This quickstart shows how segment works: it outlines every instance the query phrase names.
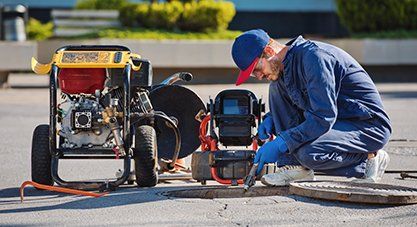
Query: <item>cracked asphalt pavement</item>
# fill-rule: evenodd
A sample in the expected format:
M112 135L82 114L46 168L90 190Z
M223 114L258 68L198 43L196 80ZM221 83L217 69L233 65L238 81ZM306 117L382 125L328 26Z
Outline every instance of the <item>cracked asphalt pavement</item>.
M201 199L197 198L181 198L170 196L167 192L174 190L187 190L201 188L199 183L192 181L168 181L157 185L157 187L139 189L134 186L124 185L116 191L100 198L93 198L42 191L29 187L25 189L25 201L20 203L18 188L23 181L30 180L30 152L32 133L37 124L48 123L48 90L44 88L33 88L33 83L45 84L43 79L32 80L32 77L16 77L11 80L12 88L0 90L0 169L1 173L0 190L0 226L31 225L54 226L58 225L79 226L89 225L102 226L118 225L125 226L151 225L158 226L164 225L175 226L254 226L277 225L307 225L311 226L334 225L410 225L417 223L417 205L393 206L358 204L317 200L293 195L258 197ZM386 148L392 158L388 170L417 170L417 84L377 84L387 110L392 120L394 131L390 142ZM60 169L60 174L65 179L92 179L113 177L121 162L111 160L83 161L63 160ZM206 102L209 96L214 97L221 89L236 88L232 85L192 85L188 87L196 92ZM400 180L398 173L384 175L383 183L407 186L417 188L417 179ZM249 84L240 87L250 89L259 97L267 98L267 84ZM318 179L346 180L345 179L318 175ZM217 183L209 181L208 186L217 187ZM255 187L263 187L259 181Z

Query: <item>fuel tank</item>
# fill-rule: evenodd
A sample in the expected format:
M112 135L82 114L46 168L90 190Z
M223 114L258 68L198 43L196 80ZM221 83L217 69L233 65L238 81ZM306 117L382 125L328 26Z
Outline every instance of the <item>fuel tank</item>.
M58 77L59 85L62 91L63 92L69 94L78 94L82 93L87 94L94 94L95 90L103 90L106 77L106 69L102 68L62 68L59 72Z

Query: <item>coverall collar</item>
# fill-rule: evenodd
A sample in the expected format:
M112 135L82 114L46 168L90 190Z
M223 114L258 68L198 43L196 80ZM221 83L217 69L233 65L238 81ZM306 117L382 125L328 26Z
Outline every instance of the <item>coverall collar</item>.
M300 34L298 37L292 39L284 45L288 46L288 49L283 61L284 66L287 65L288 61L290 61L291 58L293 54L293 48L306 41Z

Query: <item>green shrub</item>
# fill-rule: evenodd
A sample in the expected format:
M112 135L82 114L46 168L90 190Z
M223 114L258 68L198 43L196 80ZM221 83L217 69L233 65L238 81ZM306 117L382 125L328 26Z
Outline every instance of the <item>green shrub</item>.
M33 18L30 18L26 29L27 30L28 38L34 40L44 40L49 38L53 36L53 24L54 23L50 22L43 24L39 21Z
M77 0L77 2L75 8L78 9L112 9L117 10L122 8L128 4L128 0Z
M183 11L183 3L176 1L164 3L153 3L150 5L147 18L142 18L140 19L145 20L145 24L150 28L160 28L164 29L173 30L176 26L178 20Z
M229 2L210 0L203 0L199 1L193 0L188 0L184 3L181 1L174 1L162 3L146 3L130 4L125 6L120 9L120 20L125 26L134 27L138 26L146 28L156 28L170 30L175 30L179 28L184 31L195 31L200 32L225 30L236 13L233 3Z
M120 21L122 25L129 27L137 26L137 13L135 10L137 6L137 4L132 3L128 3L120 8L119 11L119 21Z
M135 28L131 29L105 29L100 31L95 34L89 34L84 36L83 38L98 38L131 39L149 39L164 40L168 39L173 40L180 40L184 39L193 40L232 40L242 33L241 31L228 31L230 30L222 31L205 33L201 32L192 32L170 31L159 29L158 30L154 29Z
M215 31L227 29L228 25L233 18L236 13L233 3L229 2L218 1L210 0L202 0L200 1L193 1L184 5L184 12L182 15L179 25L182 30L195 31L206 31L211 30Z
M135 13L135 18L136 24L137 24L141 27L149 27L149 4L145 3L138 3L134 9L133 9Z
M406 30L413 30L417 29L417 0L341 0L337 0L337 12L343 25L344 24L352 33L388 31L405 29Z
M95 2L96 4L97 0L77 0L75 7L77 9L94 9L95 6Z
M133 5L127 6L130 8L125 7L119 11L120 13L122 23L127 26L138 25L147 28L159 28L163 29L174 30L176 26L178 20L183 11L183 4L178 1L171 1L173 2L159 3L141 3ZM130 21L134 20L134 22Z

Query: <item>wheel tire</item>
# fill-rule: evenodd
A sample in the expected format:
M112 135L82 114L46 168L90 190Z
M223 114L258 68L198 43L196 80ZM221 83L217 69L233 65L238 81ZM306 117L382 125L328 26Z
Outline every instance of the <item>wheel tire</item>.
M135 148L133 149L134 153L135 167L136 182L139 187L152 187L156 185L158 181L157 166L157 146L156 133L154 128L150 126L146 125L142 125L137 128L135 135Z
M51 175L51 156L49 148L49 125L38 125L35 129L33 133L32 143L31 160L31 169L32 181L41 184L53 186L54 182Z

